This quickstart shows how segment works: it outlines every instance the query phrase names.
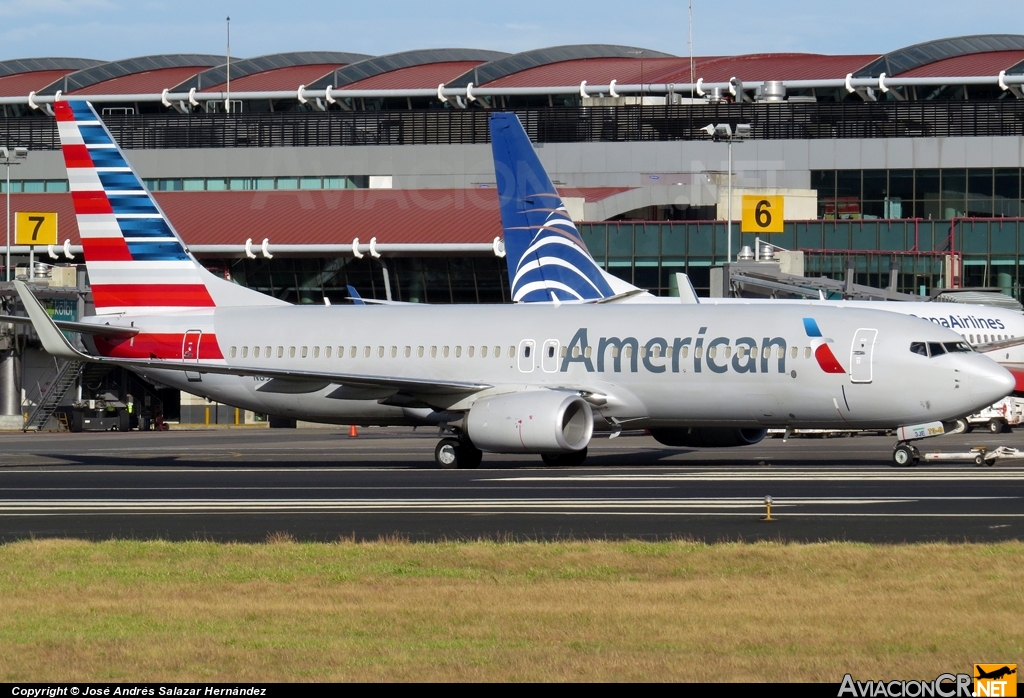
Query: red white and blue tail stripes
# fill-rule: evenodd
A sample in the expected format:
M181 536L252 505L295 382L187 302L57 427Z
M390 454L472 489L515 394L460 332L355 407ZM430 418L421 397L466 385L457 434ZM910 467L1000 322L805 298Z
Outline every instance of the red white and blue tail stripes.
M214 302L201 276L201 267L188 253L182 241L128 162L107 129L88 102L80 100L56 101L54 108L82 243L98 315L126 313L148 314L214 307Z

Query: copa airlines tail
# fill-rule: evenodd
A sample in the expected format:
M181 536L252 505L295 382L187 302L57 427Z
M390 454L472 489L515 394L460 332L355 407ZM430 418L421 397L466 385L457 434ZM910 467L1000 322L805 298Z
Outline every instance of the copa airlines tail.
M506 258L513 300L517 302L591 301L639 290L633 286L605 272L594 261L516 115L512 113L494 113L489 116L492 147L505 243Z
M82 100L55 101L54 109L85 258L98 315L131 314L163 314L222 306L277 305L283 302L214 277L197 262L129 163L111 135L90 104Z

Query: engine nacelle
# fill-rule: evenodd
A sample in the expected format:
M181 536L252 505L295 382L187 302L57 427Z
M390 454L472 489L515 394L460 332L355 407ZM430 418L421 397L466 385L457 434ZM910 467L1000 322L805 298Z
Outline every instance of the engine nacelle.
M681 447L695 447L716 448L752 445L761 441L767 434L767 429L746 429L726 427L694 427L692 428L673 428L651 429L649 433L660 443L668 446Z
M534 390L480 399L472 405L465 419L465 428L470 441L480 450L499 453L559 453L579 451L587 447L593 432L593 415L590 405L579 395L559 391Z

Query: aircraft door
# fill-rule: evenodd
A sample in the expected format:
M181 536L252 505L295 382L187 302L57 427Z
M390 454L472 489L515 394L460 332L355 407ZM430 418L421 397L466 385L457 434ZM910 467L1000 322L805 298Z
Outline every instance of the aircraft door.
M535 365L535 358L536 348L534 340L530 339L520 341L518 359L518 366L520 371L526 373L533 372Z
M543 371L550 373L557 372L558 368L559 354L559 341L556 339L549 339L544 342L542 349L541 364Z
M872 373L873 349L877 334L877 329L861 328L856 331L851 349L850 374L852 383L872 383Z
M202 332L198 330L190 330L185 333L183 338L182 353L182 360L199 362L199 350Z
M193 362L198 363L200 358L200 347L202 332L199 330L189 330L184 334L182 348L182 360L185 362ZM187 371L184 373L188 382L202 382L201 374Z

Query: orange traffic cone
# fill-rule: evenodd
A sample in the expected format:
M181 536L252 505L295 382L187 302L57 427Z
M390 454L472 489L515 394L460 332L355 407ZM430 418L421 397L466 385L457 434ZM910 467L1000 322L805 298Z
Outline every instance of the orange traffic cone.
M353 424L354 425L350 425L349 433L349 437L352 438L358 437L358 431L357 426Z

